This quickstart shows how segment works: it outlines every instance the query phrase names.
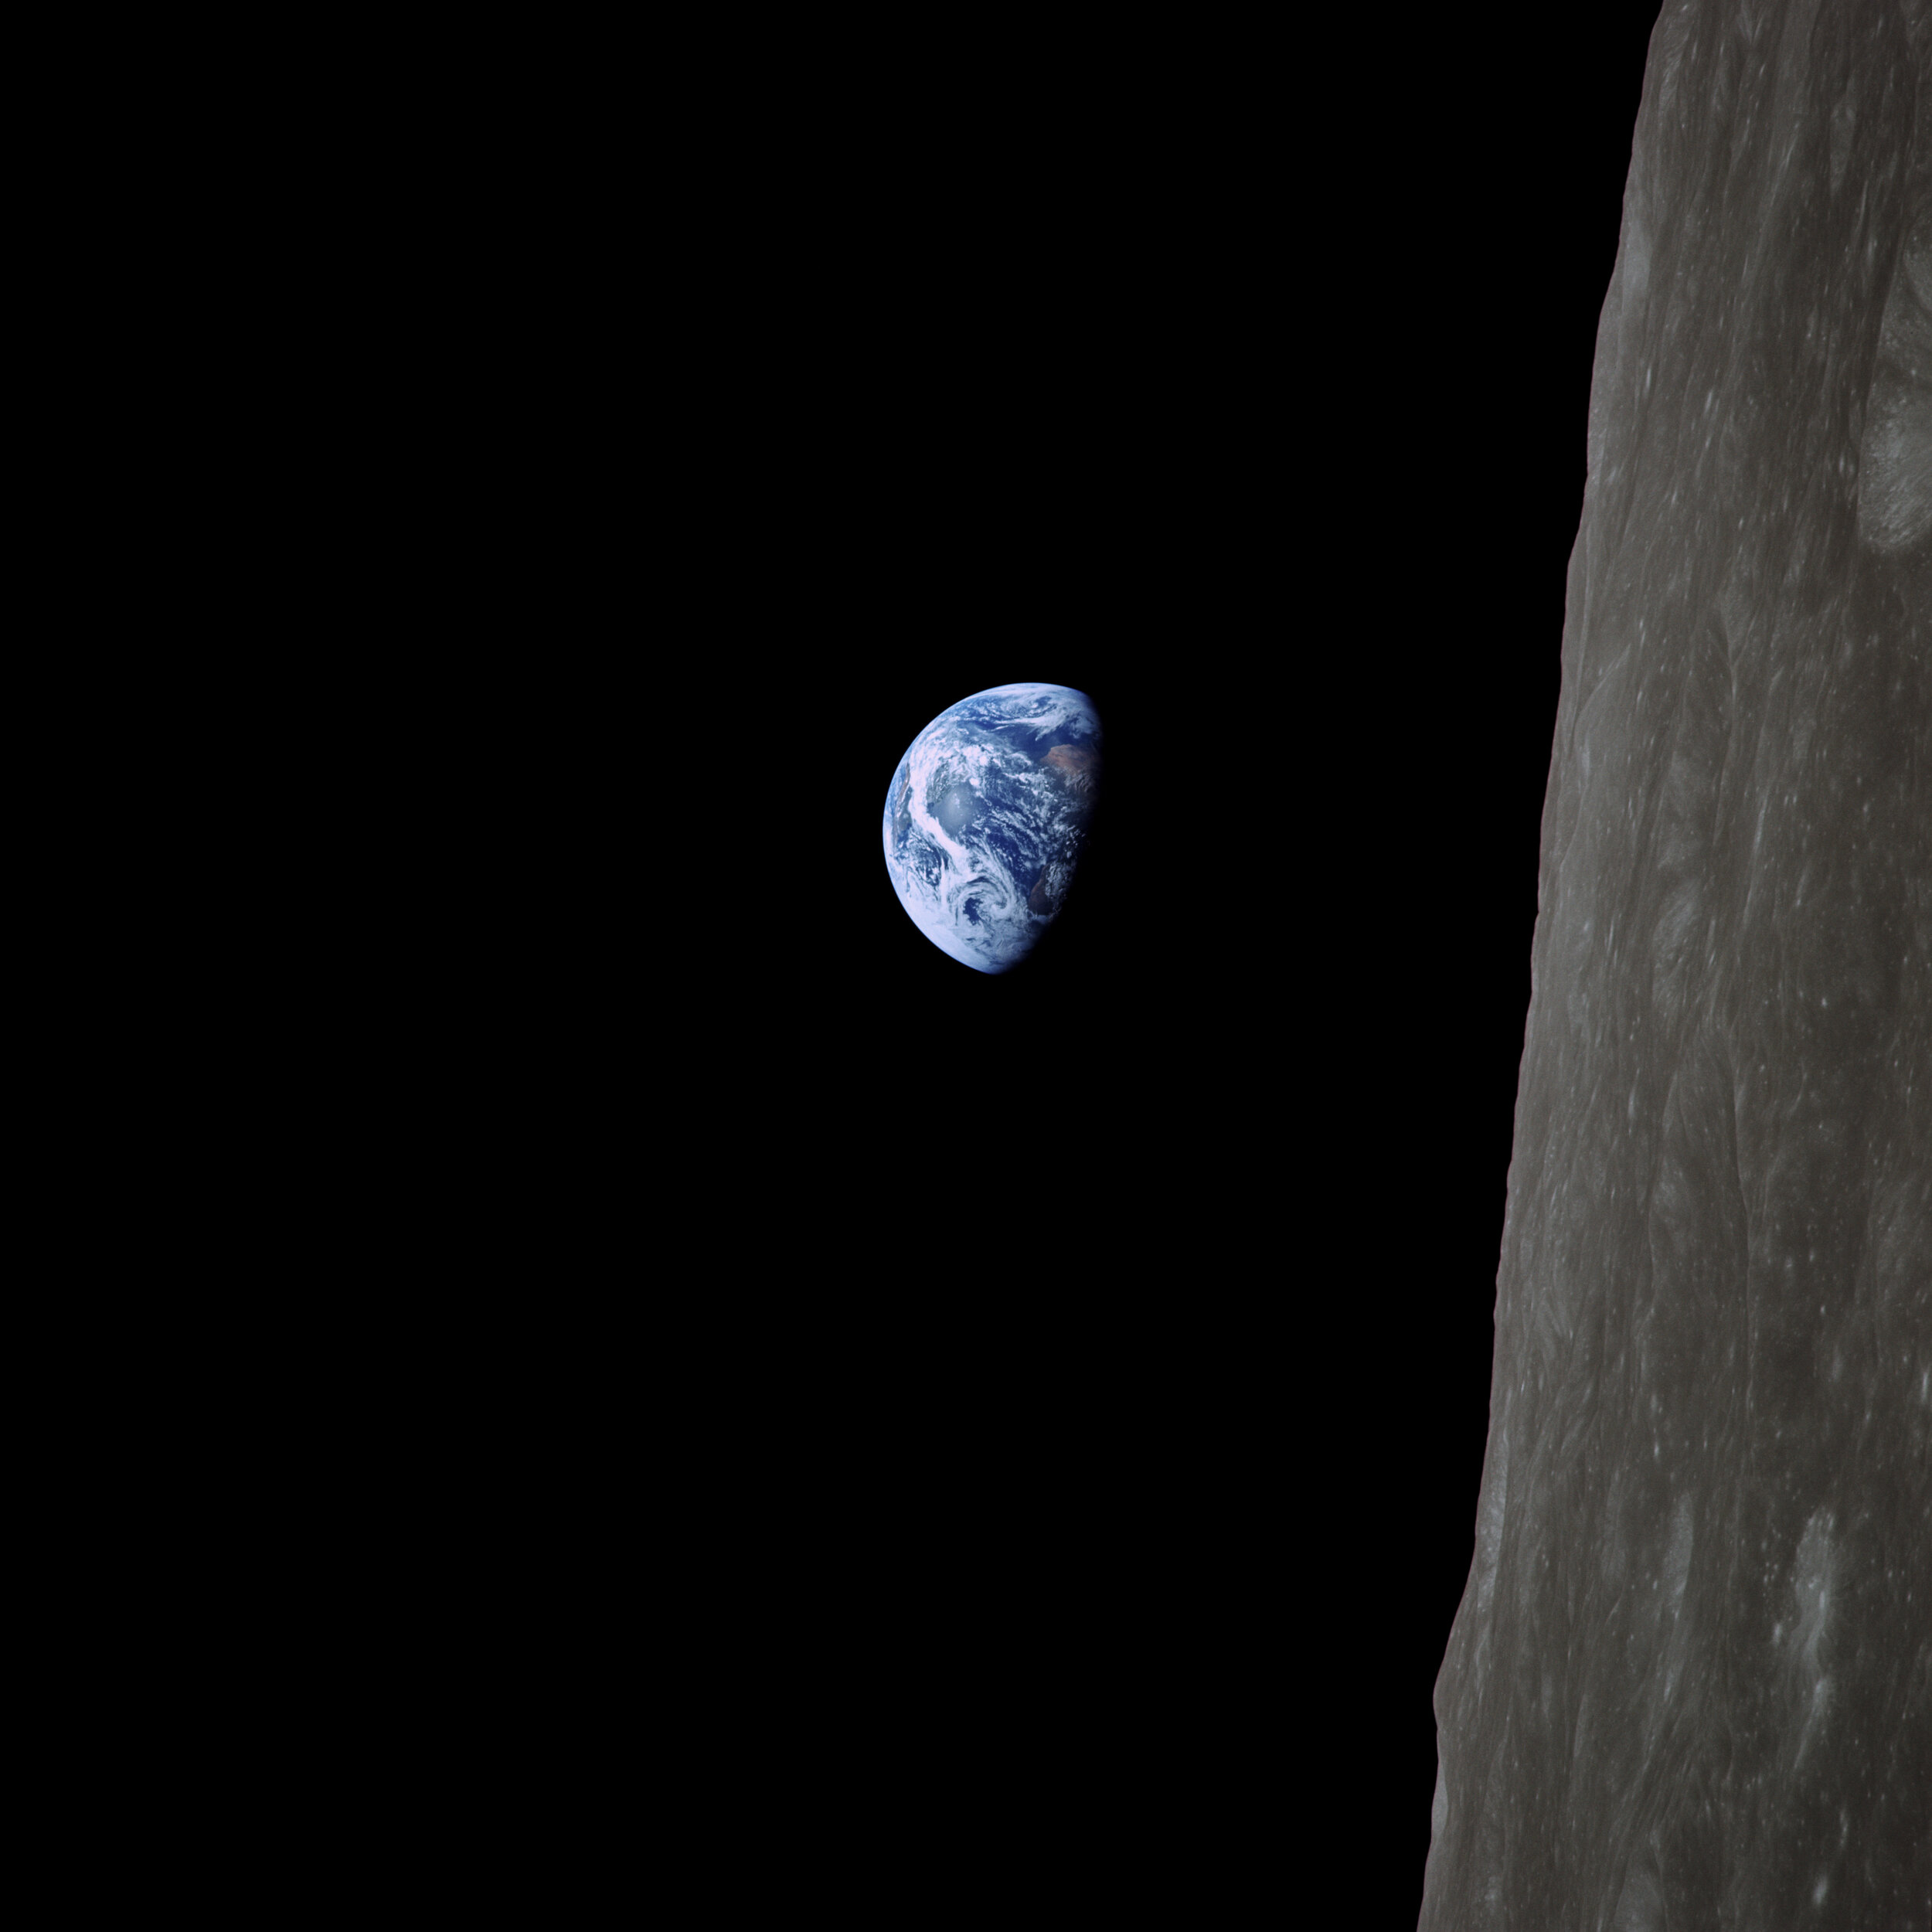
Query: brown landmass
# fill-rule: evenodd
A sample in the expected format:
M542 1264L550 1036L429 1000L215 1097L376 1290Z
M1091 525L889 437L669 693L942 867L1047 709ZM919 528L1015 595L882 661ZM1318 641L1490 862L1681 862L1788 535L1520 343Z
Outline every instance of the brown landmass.
M1091 794L1097 781L1098 758L1092 748L1068 744L1054 746L1046 753L1043 762L1063 773L1073 788L1083 796Z
M1063 859L1050 859L1033 884L1027 901L1032 913L1051 917L1057 912L1068 883L1067 869Z

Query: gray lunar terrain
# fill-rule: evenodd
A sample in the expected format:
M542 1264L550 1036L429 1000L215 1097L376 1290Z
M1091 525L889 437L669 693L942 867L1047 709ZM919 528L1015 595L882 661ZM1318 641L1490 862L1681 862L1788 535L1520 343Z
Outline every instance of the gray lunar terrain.
M1671 0L1652 33L1615 270L1600 320L1588 427L1589 485L1568 580L1560 702L1543 824L1538 925L1498 1284L1489 1433L1471 1569L1436 1689L1439 1770L1421 1927L1624 1931L1932 1926L1932 0Z

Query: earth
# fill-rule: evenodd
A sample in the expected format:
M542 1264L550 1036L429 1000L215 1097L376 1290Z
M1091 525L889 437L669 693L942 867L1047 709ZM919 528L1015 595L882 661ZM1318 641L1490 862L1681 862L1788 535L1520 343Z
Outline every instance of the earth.
M920 732L903 757L889 787L883 821L887 871L902 905L920 931L951 957L985 973L1002 973L1029 954L1063 907L1097 800L1100 772L1101 725L1090 699L1081 692L1053 683L1015 683L982 691L948 708Z

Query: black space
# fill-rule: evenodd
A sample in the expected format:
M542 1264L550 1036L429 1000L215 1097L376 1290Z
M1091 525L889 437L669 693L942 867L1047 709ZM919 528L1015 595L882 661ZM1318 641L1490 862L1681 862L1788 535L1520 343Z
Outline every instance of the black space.
M1018 63L910 65L907 83L815 111L785 166L760 176L744 237L770 322L737 323L757 461L723 452L719 498L761 535L720 581L719 638L781 623L764 782L792 774L798 845L773 861L768 979L752 997L777 1035L799 1217L798 1342L842 1365L819 1423L842 1447L812 1473L814 1587L879 1580L850 1664L918 1690L844 1707L884 1758L990 1751L1009 1767L998 1790L951 1795L991 1843L1077 1838L1096 1860L1182 1859L1203 1897L1239 1866L1343 1887L1350 1926L1412 1925L1420 1903L1435 1760L1430 1692L1468 1568L1487 1419L1493 1306L1570 551L1581 507L1589 383L1654 7L1418 13L1311 46L1076 51ZM1087 858L1052 940L1026 968L992 980L943 957L898 909L879 851L886 788L910 740L944 706L993 684L1039 678L1085 689L1107 730L1107 788Z

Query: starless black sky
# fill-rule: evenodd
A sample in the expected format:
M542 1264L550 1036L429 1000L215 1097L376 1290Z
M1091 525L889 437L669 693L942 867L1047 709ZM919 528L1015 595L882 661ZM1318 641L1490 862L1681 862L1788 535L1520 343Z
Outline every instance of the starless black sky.
M773 966L806 1082L826 1090L805 1230L847 1258L855 1284L825 1320L873 1372L855 1396L854 1536L900 1566L902 1640L951 1659L911 1726L1009 1726L1092 1782L1162 1790L1174 1726L1215 1760L1213 1839L1230 1854L1284 1830L1293 1777L1311 1772L1352 1844L1376 1845L1350 1923L1413 1923L1435 1764L1430 1692L1467 1570L1488 1412L1491 1328L1570 555L1582 502L1589 379L1654 8L1423 12L1311 45L1161 62L1107 46L1002 70L974 89L942 67L822 124L770 196L770 293L792 318L747 379L766 410L772 570L798 621L787 685L837 757L809 759L813 958ZM1033 677L1079 685L1101 709L1110 755L1104 809L1060 927L1032 966L993 981L944 957L898 910L879 853L879 820L896 761L925 722L969 692ZM857 1284L879 1273L903 1285L883 1304Z

